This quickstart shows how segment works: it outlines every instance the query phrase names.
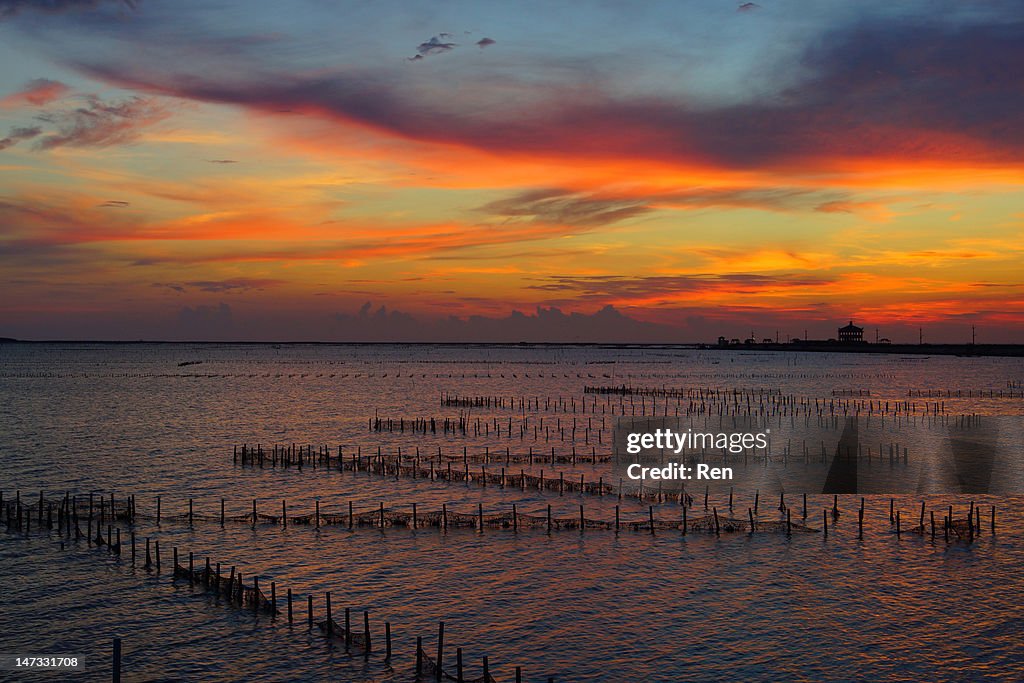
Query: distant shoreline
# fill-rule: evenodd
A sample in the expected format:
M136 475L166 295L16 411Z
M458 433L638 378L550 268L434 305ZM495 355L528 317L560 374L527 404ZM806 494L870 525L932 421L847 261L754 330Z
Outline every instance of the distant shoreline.
M838 353L959 356L966 357L1024 357L1024 344L873 344L869 343L849 344L822 341L738 344L723 346L707 343L681 342L461 342L439 341L223 341L201 340L176 341L160 340L21 340L10 338L0 338L0 344L26 344L139 345L206 345L285 346L419 346L524 348L537 347L582 347L616 349L679 349L730 352L777 352Z
M914 355L936 355L978 357L983 356L1014 357L1024 357L1024 344L893 344L798 341L794 343L758 343L723 346L706 344L701 347L709 350L732 351L758 351L859 353Z

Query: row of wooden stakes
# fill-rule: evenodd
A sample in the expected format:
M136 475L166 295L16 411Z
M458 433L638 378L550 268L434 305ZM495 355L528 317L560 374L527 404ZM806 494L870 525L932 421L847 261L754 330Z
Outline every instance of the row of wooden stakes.
M106 498L100 496L94 534L93 505L82 507L88 530L83 534L76 510L79 496L67 494L56 506L41 493L36 505L22 503L19 490L14 500L4 504L0 491L0 510L8 530L28 534L35 512L40 530L54 530L76 540L85 538L89 544L106 545L114 552L121 553L120 529L107 524L105 541L102 532L105 519L133 524L142 519L154 521L158 527L163 522L186 522L191 528L195 521L219 521L222 528L228 521L251 524L254 529L259 524L315 526L328 525L380 528L403 526L413 529L434 527L446 532L451 527L472 528L481 533L487 528L517 531L521 529L580 530L596 529L641 531L678 530L684 535L690 532L767 532L819 531L806 526L808 511L807 495L803 494L801 524L793 523L793 509L787 504L784 493L780 493L778 508L782 519L764 520L759 517L760 493L755 491L753 506L748 508L748 520L720 514L717 506L710 506L707 488L704 499L705 516L688 518L688 509L692 504L682 506L681 518L672 520L656 519L653 506L648 506L648 520L620 520L620 506L616 505L614 521L588 518L581 503L578 517L555 517L549 504L544 515L520 514L514 502L510 512L484 514L483 504L478 502L476 514L456 513L443 504L440 511L421 512L414 502L409 512L386 509L382 501L376 509L356 513L352 501L348 502L347 512L322 512L319 499L315 501L314 512L289 516L287 502L282 499L280 516L258 512L257 499L252 500L251 514L227 516L225 499L221 498L219 515L195 514L193 498L188 500L188 512L163 516L161 496L156 497L155 515L137 513L135 496L125 496L118 507L111 493L108 514ZM964 540L970 543L982 533L981 508L971 501L966 519L956 519L952 504L940 521L944 540ZM938 529L934 509L930 514L930 526L926 525L926 504L922 500L918 525L905 530L909 533L936 538ZM890 498L889 521L898 537L904 531L902 511L895 509L895 500ZM839 495L834 495L831 511L824 509L822 531L827 538L829 516L834 522L840 518ZM862 496L858 512L858 538L863 539L865 500ZM989 529L993 536L996 532L996 507L990 507ZM146 567L153 563L148 538L146 548ZM133 565L136 551L135 534L131 532L131 549ZM729 491L728 511L734 510L733 493ZM156 546L156 567L160 564L159 546Z
M196 569L194 552L189 552L187 567L179 562L179 548L173 547L173 580L188 580L190 586L199 587L224 599L232 606L277 618L279 613L276 582L271 581L269 598L261 589L258 575L253 575L251 585L244 584L242 572L232 565L228 576L223 575L220 563L213 564L207 557L204 568ZM344 608L344 626L334 620L331 592L326 592L323 620L315 620L313 593L306 596L307 611L306 622L310 630L316 627L329 640L343 646L346 652L361 651L367 659L374 652L368 611L363 611L363 630L359 633L351 627L351 608ZM482 676L466 679L462 647L456 650L455 672L444 670L444 622L440 621L438 627L436 658L429 656L423 646L423 637L417 637L415 676L420 680L455 681L462 683L497 683L491 673L488 657L482 658ZM86 535L88 543L118 556L122 555L121 528L107 525L107 539L98 532L96 539ZM144 569L161 573L160 540L146 537ZM113 652L113 681L120 681L122 670L122 642L115 638ZM384 664L390 667L392 656L392 630L390 622L384 622ZM289 627L295 622L294 592L289 588L286 592L286 614ZM134 569L137 560L135 531L130 531L130 563ZM32 515L18 515L18 530L29 536L30 528L27 521ZM14 505L9 503L6 507L8 530L12 527L11 511ZM523 683L522 666L515 668L515 683ZM554 677L548 677L548 683L554 683ZM42 531L45 527L41 525L36 528Z

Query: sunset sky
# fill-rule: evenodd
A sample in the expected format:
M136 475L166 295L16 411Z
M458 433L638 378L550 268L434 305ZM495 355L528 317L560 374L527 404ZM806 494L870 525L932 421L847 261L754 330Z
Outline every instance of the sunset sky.
M530 338L549 321L559 338L711 340L725 336L830 336L850 318L897 340L964 341L976 324L979 342L1024 342L1024 9L1019 2L717 2L253 2L0 0L0 335L27 338L181 339Z

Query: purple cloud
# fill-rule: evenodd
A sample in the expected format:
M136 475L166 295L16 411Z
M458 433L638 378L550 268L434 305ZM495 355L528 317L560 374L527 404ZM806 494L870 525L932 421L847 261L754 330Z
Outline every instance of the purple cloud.
M28 140L36 137L41 134L42 130L38 127L16 127L11 129L6 137L0 139L0 152L24 140Z
M85 105L72 109L47 112L35 116L38 120L52 125L58 130L41 138L36 144L36 149L47 150L63 146L82 147L102 147L133 142L140 136L143 129L166 118L168 114L165 108L152 99L140 97L132 97L118 102L105 102L95 95L85 96Z
M222 280L196 281L189 281L178 283L153 283L153 287L165 287L180 292L184 292L189 289L210 293L221 293L246 292L254 290L259 291L282 283L282 280L266 278L234 278Z
M974 17L971 23L938 22L930 18L892 16L839 27L808 46L799 62L806 78L770 98L701 107L663 93L626 96L593 82L568 98L560 85L528 85L527 107L508 102L508 84L477 83L473 101L493 106L467 106L458 98L426 96L425 87L384 69L350 68L299 73L269 66L237 44L225 53L203 53L202 67L91 56L66 60L90 76L121 86L210 102L228 103L270 111L295 110L367 125L411 139L472 147L495 153L539 153L580 157L622 157L746 168L784 164L792 169L838 159L888 158L978 161L1019 160L1024 156L1024 127L1018 125L1024 106L1016 65L1024 62L1024 22L1014 17L998 21ZM436 36L419 46L416 57L448 51L456 45ZM245 56L251 66L242 72L230 67L238 56Z
M432 55L439 54L455 49L456 44L451 42L445 42L437 36L433 36L427 41L420 44L417 48L417 54L424 57ZM446 36L449 34L440 34Z
M92 10L104 4L117 4L132 10L136 9L136 0L0 0L0 19L14 16L26 10L52 14L78 10Z

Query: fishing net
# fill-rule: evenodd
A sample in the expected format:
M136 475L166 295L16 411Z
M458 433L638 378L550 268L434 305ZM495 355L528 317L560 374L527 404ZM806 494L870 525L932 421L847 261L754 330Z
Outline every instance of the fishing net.
M439 511L418 512L397 511L386 508L349 513L319 513L319 525L348 525L354 527L373 527L377 528L398 527L418 528L517 529L583 530L588 529L648 531L653 530L683 530L681 517L672 520L654 519L614 521L577 516L563 517L506 512L491 514L457 512L446 508ZM819 530L798 523L791 523L784 520L755 520L755 532L815 532ZM724 532L751 531L749 520L718 515L717 531ZM687 531L715 533L716 529L715 515L687 519ZM292 524L310 525L316 523L316 514L289 515L287 521ZM274 523L281 524L281 517L265 516Z
M340 644L354 646L365 651L369 651L368 643L369 642L365 633L360 633L350 630L346 631L344 627L332 619L318 622L317 625L330 640L338 641Z
M385 528L393 527L446 529L451 528L482 529L607 530L649 531L654 530L683 531L683 515L672 519L657 519L652 515L640 520L598 519L577 515L565 517L550 514L524 514L516 510L485 514L481 506L473 514L450 509L445 504L441 510L421 511L415 507L410 510L396 510L380 506L371 510L325 511L302 514L275 515L263 513L235 515L204 514L196 512L177 514L161 514L159 520L163 523L217 522L271 525L334 526ZM815 532L819 530L785 520L754 520L754 529L748 519L734 518L720 514L716 518L714 514L686 519L686 531L700 533L751 531L770 533ZM98 520L90 537L97 546L109 545L112 552L121 553L121 541L106 537ZM531 485L557 488L560 482L532 475L519 474L514 477ZM145 512L136 512L133 503L126 513L134 520L155 520L158 516ZM959 538L969 533L967 520L956 520L952 529ZM9 526L15 513L11 505L5 505ZM32 516L32 506L22 506L22 516ZM85 536L75 520L73 529L79 539ZM194 578L204 579L201 570L194 570ZM222 584L224 577L215 577L217 586ZM453 474L466 475L466 471L452 470ZM182 578L189 578L188 570L184 568ZM479 473L468 472L472 478Z
M295 467L302 470L302 465L316 467L334 467L335 463L342 462L337 467L342 470L365 469L361 464L352 465L353 458L358 462L365 462L381 455L344 454L332 455L325 446L316 451L309 447L294 449L282 446L274 446L268 450L244 445L236 450L233 457L242 463L260 467ZM575 464L579 463L594 464L610 462L614 456L610 453L596 453L596 447L591 447L590 453L578 452L575 446L567 452L557 452L554 448L544 451L512 452L509 448L504 452L486 450L482 453L471 453L467 450L460 454L438 452L433 459L440 463L470 462L476 464L507 463L562 463ZM414 459L426 461L432 459L418 455L404 455L404 459ZM390 459L396 456L385 456Z
M418 651L417 658L422 675L421 680L429 680L460 681L459 677L439 668L435 659L433 658L421 647ZM485 674L471 679L464 677L460 680L464 683L496 683L495 679L489 674Z
M255 585L245 585L240 574L236 575L233 569L227 579L221 574L207 567L192 570L176 563L174 569L174 577L187 580L194 586L200 586L208 592L219 596L237 606L269 614L276 614L280 612L269 598Z
M948 522L946 517L943 521L936 525L936 534L947 534L958 539L971 539L981 533L972 519L965 518L950 520L944 529L943 523ZM932 533L930 525L917 525L907 530L908 533L924 536Z

